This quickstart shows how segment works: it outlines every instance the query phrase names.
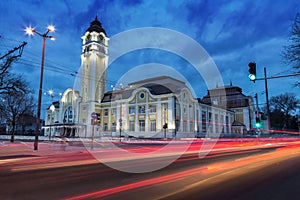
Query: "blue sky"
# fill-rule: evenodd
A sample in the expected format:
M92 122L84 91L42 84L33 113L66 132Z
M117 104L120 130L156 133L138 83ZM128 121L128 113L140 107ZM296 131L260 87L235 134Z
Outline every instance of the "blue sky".
M97 14L109 38L126 30L144 27L161 27L177 31L190 37L199 43L213 59L219 70L226 85L231 82L242 88L245 94L254 96L257 91L260 98L260 103L265 103L264 82L259 80L254 84L248 80L248 63L254 60L257 64L257 71L258 77L263 77L263 67L267 67L267 75L277 75L293 73L292 67L285 64L281 56L285 45L287 45L291 25L297 13L300 9L298 0L280 0L274 1L268 0L260 1L256 0L232 1L227 0L195 1L176 0L172 1L155 1L139 0L129 1L99 0L90 1L76 0L70 1L64 0L26 0L22 1L12 0L0 1L0 56L24 41L28 42L25 48L21 59L13 65L13 71L23 75L30 83L31 87L38 91L40 68L42 38L37 36L29 37L23 33L26 26L35 27L37 31L44 32L48 24L54 24L57 30L53 34L57 40L53 42L48 40L46 45L44 83L44 90L52 89L56 92L62 92L69 87L73 87L74 78L73 74L80 68L81 37ZM183 66L188 64L168 53L154 52L146 50L141 52L135 52L120 59L108 72L108 86L117 82L120 77L133 66L137 66L151 62L172 66L184 76L196 90L197 97L201 97L206 94L206 89L201 80L193 77L193 71L188 70ZM275 79L268 81L269 91L269 97L286 92L293 92L299 95L299 88L294 88L293 84L298 77ZM43 97L44 107L50 101L49 97ZM177 65L174 61L178 61Z

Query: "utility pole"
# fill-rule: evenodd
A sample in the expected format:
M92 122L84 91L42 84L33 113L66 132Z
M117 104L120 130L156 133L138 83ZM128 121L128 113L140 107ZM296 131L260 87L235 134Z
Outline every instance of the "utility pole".
M265 85L266 101L267 110L268 120L268 130L272 129L271 128L271 119L269 106L269 102L268 91L267 80L266 67L264 67L264 75Z
M255 96L256 100L256 118L260 117L259 116L259 112L258 103L258 96L256 92Z
M24 47L24 46L28 43L24 42L22 44L17 47L16 47L13 49L9 51L4 55L0 57L0 60L6 57L16 51L19 50L19 54L17 56L13 56L16 57L14 58L21 57Z
M266 101L267 110L268 120L268 130L272 129L271 128L271 118L270 114L269 103L268 90L267 79L281 78L285 77L298 76L300 75L300 73L289 74L285 75L275 76L267 77L266 68L265 66L264 69L264 78L257 78L256 75L256 63L252 62L248 64L249 68L249 79L255 83L255 81L259 80L263 80L265 81L265 85Z

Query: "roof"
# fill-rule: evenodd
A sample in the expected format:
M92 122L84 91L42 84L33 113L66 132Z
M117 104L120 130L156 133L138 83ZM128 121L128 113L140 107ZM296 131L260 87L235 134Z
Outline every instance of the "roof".
M244 95L241 88L237 86L232 86L232 84L224 87L220 87L208 90L207 95L203 97L202 102L209 105L213 104L213 101L216 100L220 103L223 103L228 108L232 108L245 107L249 106L251 97L247 96Z
M90 24L90 27L85 31L88 32L86 31L92 32L94 31L98 33L102 32L103 33L106 35L106 33L102 26L101 22L100 22L97 17L96 15L94 22L93 20Z
M173 92L168 88L162 85L153 83L149 83L142 86L143 87L144 87L148 89L149 89L150 93L154 95L168 94Z
M170 92L170 91L173 93L179 93L181 89L186 87L185 83L181 81L171 77L167 76L157 76L159 77L155 77L142 80L130 83L127 85L131 88L134 88L145 87L149 89L154 89L153 87L155 86L155 91L153 91L154 93L156 92L161 94L171 93ZM164 92L162 93L162 90L164 90ZM157 90L161 90L161 91L157 91Z
M110 91L105 93L103 98L101 102L108 102L120 99L127 99L131 96L133 92L136 88L128 88L126 89ZM149 84L145 84L139 87L140 88L142 87L147 88L152 95L156 95L169 94L173 92L168 88L162 85L153 83L147 83Z
M123 90L117 90L106 92L103 97L101 102L104 103L104 102L108 102L120 99L128 99L131 95L133 91L133 89L125 89Z
M52 102L52 103L47 109L48 111L53 104L54 106L57 110L60 106L60 102L59 101L56 101Z
M177 79L173 78L169 76L159 76L151 78L150 78L142 80L141 80L134 82L133 82L128 85L137 85L145 83L154 82L163 80L167 80L168 82L173 81L183 84L185 84L185 83Z

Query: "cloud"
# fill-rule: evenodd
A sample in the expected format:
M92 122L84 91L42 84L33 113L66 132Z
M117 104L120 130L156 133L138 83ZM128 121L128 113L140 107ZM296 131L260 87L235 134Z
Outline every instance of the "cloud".
M54 42L47 41L46 48L46 60L51 61L45 63L46 69L44 87L53 87L66 88L72 86L73 77L69 72L80 68L81 37L96 15L101 22L109 37L126 30L144 27L163 27L178 31L192 38L205 48L208 53L214 58L217 65L222 74L225 83L229 83L230 79L233 79L233 83L240 86L250 93L258 88L263 89L263 85L258 82L255 88L247 79L247 63L254 60L261 66L270 66L269 73L278 73L287 69L281 65L280 54L283 46L287 41L291 25L296 13L300 11L298 0L280 1L225 0L211 1L200 0L160 1L133 0L124 1L118 0L86 1L76 0L72 1L60 0L46 1L29 0L25 1L0 1L0 22L1 26L0 35L1 54L7 50L16 46L24 40L28 42L24 50L22 59L33 61L33 67L16 62L15 68L31 82L32 87L37 88L39 77L39 65L41 57L41 38L37 37L28 38L24 33L25 26L30 25L36 27L39 31L43 32L48 24L53 23L58 30L53 34L58 39ZM175 65L177 70L182 70L186 78L198 81L193 76L193 70L184 68L187 64L178 58L157 52L142 52L135 54L136 60L129 56L119 64L126 66L135 66L144 62L163 62L160 64ZM292 79L285 79L285 84L277 85L282 80L270 83L270 91L277 93L276 88L281 87L292 88ZM108 79L114 80L121 76L123 71L119 70L120 74L110 73ZM65 69L65 73L54 71L55 66ZM164 55L164 59L158 60L154 57ZM147 55L151 59L146 60Z

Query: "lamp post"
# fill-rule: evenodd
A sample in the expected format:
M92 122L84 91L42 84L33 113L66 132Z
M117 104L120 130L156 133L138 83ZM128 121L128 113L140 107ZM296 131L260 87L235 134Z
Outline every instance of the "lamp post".
M54 117L53 117L55 109L55 106L52 104L50 107L51 112L50 125L49 142L51 139L51 127L53 120Z
M38 138L40 130L40 119L41 109L42 91L43 81L44 63L44 59L45 49L46 39L49 38L52 40L55 40L54 36L49 36L48 34L49 32L53 32L55 31L55 27L51 25L50 24L47 28L47 31L43 34L42 34L38 32L33 28L31 27L27 27L25 31L26 31L26 34L31 35L37 34L43 38L42 49L42 58L40 76L39 92L38 97L38 104L36 122L35 136L34 145L34 150L38 150Z

